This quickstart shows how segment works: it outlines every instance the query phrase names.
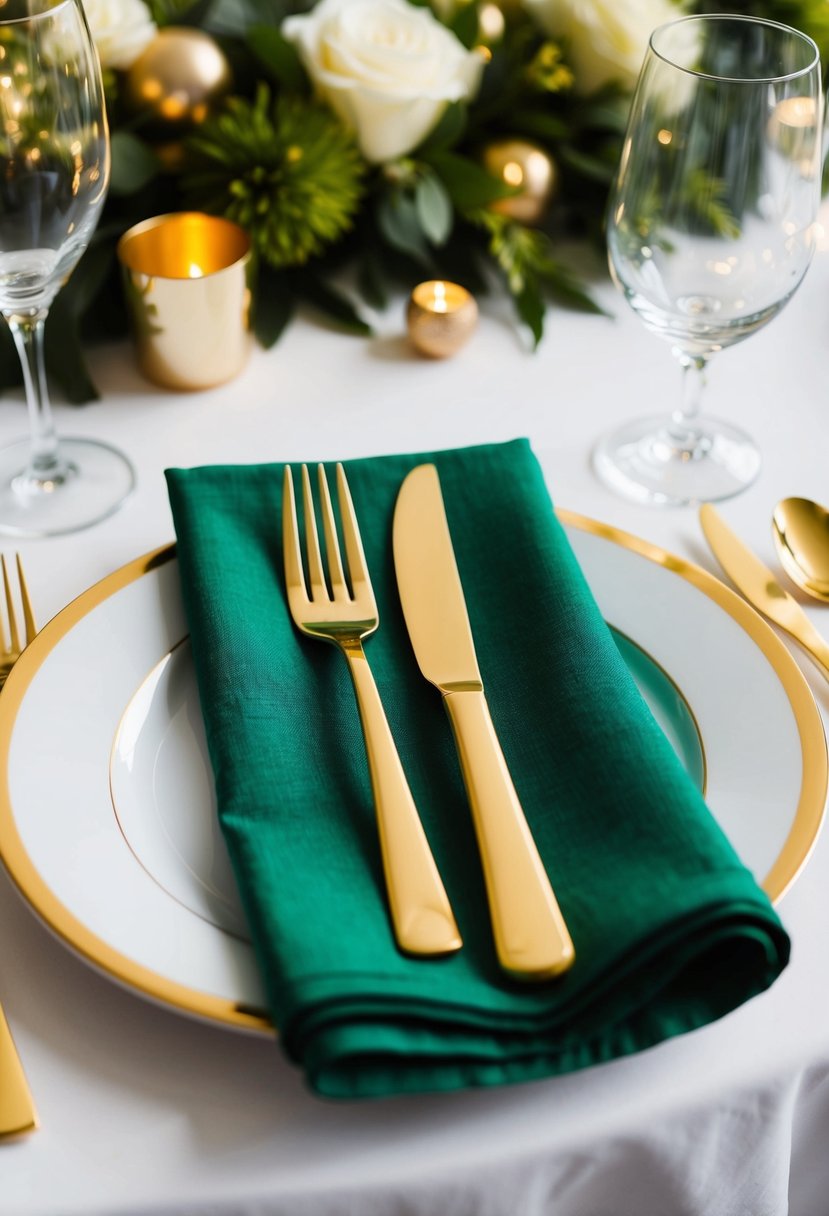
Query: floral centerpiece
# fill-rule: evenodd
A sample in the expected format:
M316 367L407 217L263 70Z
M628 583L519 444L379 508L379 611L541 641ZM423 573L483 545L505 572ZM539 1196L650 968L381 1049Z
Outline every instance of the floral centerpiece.
M224 215L248 229L255 250L254 329L263 345L275 343L299 305L309 306L356 334L370 332L360 307L383 307L391 290L432 277L451 278L481 294L499 277L533 343L540 342L549 302L593 309L593 301L562 255L573 236L601 241L606 196L618 157L630 98L651 29L684 11L676 0L325 0L314 3L254 0L83 0L104 70L112 135L112 179L104 217L84 257L53 307L47 330L47 362L69 400L80 402L96 395L81 352L89 341L125 333L126 320L115 253L118 237L137 220L188 208ZM750 11L798 26L829 47L829 4L824 0L760 0L752 5L692 3L684 10ZM0 359L2 383L15 383L20 376L13 350Z

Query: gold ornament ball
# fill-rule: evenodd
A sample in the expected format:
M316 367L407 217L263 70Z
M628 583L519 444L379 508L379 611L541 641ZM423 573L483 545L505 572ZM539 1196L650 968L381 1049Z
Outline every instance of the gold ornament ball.
M212 37L194 28L169 26L160 30L127 72L124 84L124 102L131 111L149 117L150 121L145 129L169 140L189 131L203 121L232 88L232 75L228 60Z
M558 171L552 157L543 149L529 141L515 139L491 142L483 151L483 165L490 174L506 184L519 188L519 192L506 198L492 201L490 209L518 221L529 224L537 223L541 219L554 195L558 182Z
M470 338L477 324L478 310L474 297L462 286L443 280L430 280L417 285L412 292L407 307L407 328L412 343L419 352L432 358L445 358L455 354Z

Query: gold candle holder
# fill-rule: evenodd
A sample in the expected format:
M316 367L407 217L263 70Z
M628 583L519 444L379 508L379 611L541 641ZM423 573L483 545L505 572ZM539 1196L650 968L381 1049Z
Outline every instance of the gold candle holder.
M421 353L434 358L444 358L455 354L469 339L477 324L478 310L474 297L462 286L445 280L431 280L418 284L412 292L407 307L407 326L412 343Z
M225 219L196 212L182 212L150 218L127 231L119 241L118 250L140 369L148 379L163 387L182 390L204 389L228 381L242 369L252 345L249 330L251 241L244 229Z

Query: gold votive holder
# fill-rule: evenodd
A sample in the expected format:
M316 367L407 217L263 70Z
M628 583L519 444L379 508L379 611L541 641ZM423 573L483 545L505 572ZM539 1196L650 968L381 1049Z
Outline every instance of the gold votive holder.
M407 305L407 327L412 344L422 353L433 358L444 358L455 354L469 339L477 324L478 310L474 297L463 286L444 280L430 280L418 284L412 292Z
M197 212L182 212L158 216L139 223L122 235L117 248L140 369L149 380L168 389L191 390L208 388L228 381L243 368L251 348L249 321L251 298L250 284L251 242L245 230L229 220Z

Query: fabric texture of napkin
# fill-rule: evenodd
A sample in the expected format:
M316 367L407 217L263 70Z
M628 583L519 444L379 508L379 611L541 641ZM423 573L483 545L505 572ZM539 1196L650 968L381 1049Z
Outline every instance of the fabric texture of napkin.
M349 461L345 465L379 607L380 629L364 644L409 781L464 940L463 949L444 960L413 960L398 953L390 930L365 751L347 665L335 647L302 637L291 622L284 591L281 539L282 465L223 466L167 470L180 569L220 816L281 1044L322 1095L349 1097L500 1084L570 1071L642 1049L715 1020L771 984L788 961L789 941L765 895L738 859L644 703L616 647L553 511L540 468L526 440L460 450ZM436 463L492 717L525 812L574 940L577 962L563 978L534 985L512 981L497 965L476 843L449 724L438 693L419 673L403 620L393 569L391 534L396 495L407 471L426 460Z

